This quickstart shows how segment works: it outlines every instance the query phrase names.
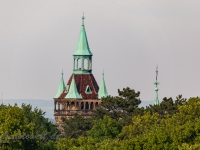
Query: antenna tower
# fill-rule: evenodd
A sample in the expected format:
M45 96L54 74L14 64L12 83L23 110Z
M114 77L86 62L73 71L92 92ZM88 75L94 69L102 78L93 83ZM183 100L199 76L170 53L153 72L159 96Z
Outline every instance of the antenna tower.
M154 105L159 105L158 92L159 89L158 88L159 82L157 82L158 72L158 65L156 68L156 82L154 83L156 87L155 88L155 94Z

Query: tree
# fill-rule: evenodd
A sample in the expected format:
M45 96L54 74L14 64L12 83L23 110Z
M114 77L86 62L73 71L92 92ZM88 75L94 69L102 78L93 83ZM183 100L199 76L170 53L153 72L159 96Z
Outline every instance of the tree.
M94 123L94 124L91 130L87 132L88 136L97 140L98 141L100 141L111 138L115 138L121 131L122 127L117 121L113 119L108 116L104 116L104 118L99 120L95 120Z
M12 106L10 106L2 108L0 111L0 123L1 121L0 128L0 133L2 145L0 146L5 149L11 147L9 148L17 149L22 148L25 141L30 143L29 147L32 144L36 144L36 141L34 140L26 139L26 136L25 139L22 139L22 138L27 135L33 136L34 132L33 133L34 127L34 123L32 122L28 122L28 120L25 116L25 114L23 110L21 109L16 105Z
M63 124L64 133L64 137L71 138L78 138L80 136L86 136L86 131L90 130L92 127L93 121L92 123L92 118L84 118L80 115L79 114L75 114L72 118L68 119L62 118Z
M30 104L26 105L27 104L22 104L22 106L21 107L24 112L26 117L28 120L28 122L33 122L35 124L34 127L34 134L36 135L41 134L46 135L44 136L48 139L55 140L56 136L58 136L60 135L60 131L57 129L57 125L54 124L48 120L49 119L44 117L45 113L46 112L43 112L40 108L39 110L36 106L36 108L32 109L32 106Z
M135 109L133 112L132 123L122 126L120 121L124 119L122 118L117 119L106 115L102 118L94 120L93 128L87 132L87 136L81 136L76 139L74 138L70 138L59 139L57 142L57 148L60 149L78 150L83 149L97 150L106 149L110 150L133 149L154 149L159 150L178 149L182 150L189 149L199 149L200 137L199 138L200 132L200 97L191 98L187 101L180 96L178 96L175 102L170 98L164 98L162 105L156 105L152 108L157 108L156 112L150 111L145 111L139 115L135 115ZM112 115L112 112L102 109L107 113ZM119 112L120 116L122 112ZM161 112L159 110L160 108Z
M106 115L114 119L119 120L124 124L129 124L133 115L142 114L143 112L143 108L138 108L138 106L141 102L141 100L139 98L140 92L135 92L135 90L128 87L127 88L123 88L123 90L122 91L118 89L119 96L114 96L116 97L111 96L105 97L107 98L102 98L102 102L100 107L96 110L94 111L94 115L95 119L101 119Z
M158 113L154 113L150 114L150 112L146 113L141 116L136 116L132 118L133 123L128 126L124 126L121 133L120 132L119 137L122 141L121 146L129 145L133 149L171 149L198 149L199 147L200 140L199 136L200 132L200 117L199 119L200 113L200 98L196 97L197 98L189 98L188 102L184 102L183 104L178 106L177 112L172 114L168 113L161 118Z
M13 105L15 106L7 105L9 106L2 106L1 104L0 115L0 123L1 121L0 128L0 148L7 149L25 149L29 150L36 149L43 149L53 145L53 141L55 141L57 136L59 133L56 126L50 122L44 117L44 112L36 107L33 111L31 106L29 105L22 104L21 108L17 106L17 104ZM53 146L52 149L54 149Z
M56 143L56 149L59 150L68 150L73 147L77 146L78 142L77 140L73 139L63 138L61 138L57 140Z
M171 98L164 97L162 103L161 101L160 105L148 105L150 106L146 107L146 111L151 112L151 114L156 112L157 113L159 114L160 118L162 118L167 114L171 116L176 113L178 112L178 107L184 104L184 102L185 104L187 99L183 98L182 99L182 95L179 95L177 96L175 101L170 97Z

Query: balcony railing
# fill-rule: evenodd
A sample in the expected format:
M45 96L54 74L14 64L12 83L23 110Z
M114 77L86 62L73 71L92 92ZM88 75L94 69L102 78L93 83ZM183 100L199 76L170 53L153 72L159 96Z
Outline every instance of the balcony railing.
M82 115L87 115L85 116L90 115L94 112L91 110L54 110L54 116L72 116L76 114L76 113Z

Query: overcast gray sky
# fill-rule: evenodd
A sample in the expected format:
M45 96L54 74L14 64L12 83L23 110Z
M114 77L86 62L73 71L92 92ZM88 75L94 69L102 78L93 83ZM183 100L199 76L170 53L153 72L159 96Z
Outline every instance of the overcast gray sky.
M85 16L85 25L90 48L93 54L93 73L99 85L100 84L103 68L105 72L105 79L108 91L110 95L117 95L117 89L129 86L137 91L141 91L141 100L153 100L155 95L154 91L155 73L156 66L158 63L159 72L158 81L160 82L159 89L159 100L166 96L175 98L179 93L188 98L194 96L200 96L200 20L200 0L125 0L121 1L111 0L103 0L99 1L89 0L23 0L0 0L0 92L3 92L4 99L47 99L51 100L57 91L63 68L65 81L66 83L72 73L73 59L72 55L76 48L81 25L81 18L84 10Z

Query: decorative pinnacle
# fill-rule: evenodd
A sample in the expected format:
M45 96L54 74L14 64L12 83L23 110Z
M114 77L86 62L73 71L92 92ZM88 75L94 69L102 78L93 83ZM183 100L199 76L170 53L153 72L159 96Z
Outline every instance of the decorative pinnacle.
M83 11L82 21L82 25L84 25L84 21L85 17L84 18L84 13Z
M158 92L159 88L158 90L158 86L159 82L157 82L158 70L158 65L157 65L156 69L155 73L156 71L156 82L154 83L156 87L155 88L155 94L154 105L159 105Z
M158 66L157 64L156 71L156 80L157 82L158 70Z
M102 75L104 76L104 69Z
M63 68L62 70L62 73L61 73L63 77L64 72L63 74Z

